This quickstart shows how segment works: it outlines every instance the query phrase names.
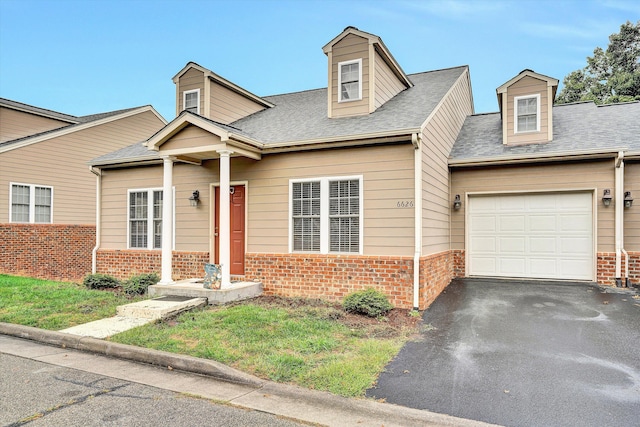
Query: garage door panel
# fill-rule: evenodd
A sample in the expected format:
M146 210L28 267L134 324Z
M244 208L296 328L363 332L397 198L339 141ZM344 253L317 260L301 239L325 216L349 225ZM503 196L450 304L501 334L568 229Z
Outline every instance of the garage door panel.
M490 257L476 256L471 262L471 268L478 272L477 275L497 275L496 262L496 257Z
M489 232L492 233L496 231L496 221L495 217L491 216L490 217L484 216L474 216L470 221L470 226L475 230L477 234L485 233Z
M469 263L468 274L473 275L486 275L510 277L570 279L593 280L594 272L593 205L592 193L588 192L532 194L469 197L467 210Z
M558 270L558 262L556 258L529 258L529 267L532 275L539 277L548 277L557 274Z
M502 257L499 261L500 270L498 275L509 276L520 273L524 269L527 261L524 257Z
M499 239L499 244L498 249L500 253L522 254L526 254L526 240L522 237L504 237Z
M528 216L529 220L528 222L529 224L528 231L537 232L555 232L557 225L557 219L555 215L532 214Z
M557 239L554 237L529 237L529 253L534 254L556 254L557 250Z
M504 215L499 218L498 221L499 224L498 231L503 232L525 232L525 227L526 219L524 215Z

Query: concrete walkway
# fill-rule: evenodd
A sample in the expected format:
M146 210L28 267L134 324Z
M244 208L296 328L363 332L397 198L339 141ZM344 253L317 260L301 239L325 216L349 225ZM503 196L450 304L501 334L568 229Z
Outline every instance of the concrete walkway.
M115 343L93 338L17 325L0 323L0 352L43 362L107 376L210 399L236 406L265 412L295 420L329 426L456 426L465 427L488 426L489 424L363 399L349 399L322 392L266 381L213 361Z

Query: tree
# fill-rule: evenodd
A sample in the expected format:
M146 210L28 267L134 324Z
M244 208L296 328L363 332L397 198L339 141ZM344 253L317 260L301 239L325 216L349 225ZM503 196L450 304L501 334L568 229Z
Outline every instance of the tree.
M628 21L620 27L620 32L609 37L609 44L606 51L599 47L595 48L593 57L587 57L587 66L582 69L571 72L563 79L563 88L556 98L556 103L560 104L581 101L593 101L597 104L608 104L640 100L640 20L635 25Z

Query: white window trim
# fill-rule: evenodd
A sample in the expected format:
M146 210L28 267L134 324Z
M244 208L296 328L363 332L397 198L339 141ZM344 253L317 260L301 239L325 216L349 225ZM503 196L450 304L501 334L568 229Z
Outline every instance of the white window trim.
M531 95L519 96L514 97L514 133L517 134L536 132L540 132L540 112L541 108L540 99L540 94ZM524 130L522 131L518 130L518 101L524 99L529 99L532 98L536 98L536 130Z
M349 102L362 100L362 88L363 84L362 77L362 60L360 57L359 59L340 62L338 64L338 103ZM358 94L357 98L347 99L342 99L342 92L341 88L342 84L342 74L341 70L342 66L347 65L353 64L354 63L359 63L358 90Z
M196 112L199 116L200 114L200 89L195 89L193 90L187 90L183 92L183 111L187 109L186 106L186 100L187 94L196 93L197 95L197 99L196 106L197 104Z
M289 253L331 254L343 254L348 255L363 254L364 211L363 206L364 196L363 179L363 175L355 175L351 176L343 176L319 177L289 180L288 212L289 222ZM359 252L330 252L329 249L329 225L330 221L329 208L329 182L334 181L342 181L345 180L358 180L359 184ZM293 205L292 201L293 193L293 183L316 182L320 180L320 221L321 225L320 234L320 251L293 251L293 244L294 236L293 227Z
M16 182L9 182L9 223L32 224L36 224L35 220L35 187L43 188L47 188L51 190L51 210L49 222L38 222L37 224L53 224L54 204L54 187L52 186L35 184L31 184ZM29 222L16 222L12 220L12 211L13 205L12 201L13 199L12 194L14 185L27 186L30 188L29 213Z
M153 188L146 188L128 189L127 192L126 208L127 212L127 228L126 243L127 249L136 250L148 250L161 251L163 247L157 248L153 248L153 217L149 222L149 212L153 212L153 191L163 191L163 187L155 187ZM147 248L131 247L130 243L130 194L133 192L144 192L146 191L149 196L147 202L148 207L147 224L147 236L152 237L147 239ZM175 187L172 187L173 197L173 216L172 220L173 240L172 250L175 250L175 217L176 219L175 210ZM164 196L163 198L163 204L164 202Z

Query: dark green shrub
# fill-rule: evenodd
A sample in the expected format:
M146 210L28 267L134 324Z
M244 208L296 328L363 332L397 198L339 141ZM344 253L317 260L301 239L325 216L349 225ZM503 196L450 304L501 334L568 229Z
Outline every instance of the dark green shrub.
M121 285L125 294L130 295L141 295L146 293L149 286L156 284L159 280L158 274L154 273L148 274L141 274L133 276Z
M383 315L393 308L386 295L381 292L371 288L365 290L354 292L346 296L343 301L343 308L348 312L363 314L372 317L378 317Z
M83 282L84 286L90 289L98 289L117 288L121 286L121 284L119 280L111 276L104 274L91 274L84 277Z

